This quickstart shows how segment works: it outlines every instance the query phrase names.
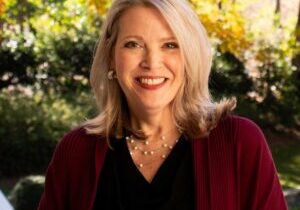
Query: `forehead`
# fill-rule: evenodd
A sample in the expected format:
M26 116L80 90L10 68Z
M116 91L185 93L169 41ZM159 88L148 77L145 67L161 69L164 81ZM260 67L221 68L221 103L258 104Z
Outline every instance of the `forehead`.
M119 20L118 26L119 30L119 36L123 37L131 35L148 36L160 36L169 37L174 36L172 31L169 26L167 22L160 12L156 8L143 6L134 6L134 7L127 9L122 15Z

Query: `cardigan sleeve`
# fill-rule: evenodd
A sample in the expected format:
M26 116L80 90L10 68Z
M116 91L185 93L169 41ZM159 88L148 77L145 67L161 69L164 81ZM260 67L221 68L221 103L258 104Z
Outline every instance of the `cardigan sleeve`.
M67 134L60 142L56 148L51 161L48 167L46 175L44 192L43 193L39 205L38 210L64 210L68 209L67 205L68 195L67 191L68 187L68 174L67 155L69 146L69 142L72 138L71 134Z
M273 159L262 131L252 122L246 119L239 119L237 136L238 146L238 163L239 183L240 209L247 210L287 210L287 207L279 181Z

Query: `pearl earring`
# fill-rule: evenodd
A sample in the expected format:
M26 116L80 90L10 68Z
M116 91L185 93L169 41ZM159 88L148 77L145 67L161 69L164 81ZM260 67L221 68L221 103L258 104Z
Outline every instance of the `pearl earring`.
M114 70L109 70L107 76L109 80L114 80L112 79L116 78L116 75Z

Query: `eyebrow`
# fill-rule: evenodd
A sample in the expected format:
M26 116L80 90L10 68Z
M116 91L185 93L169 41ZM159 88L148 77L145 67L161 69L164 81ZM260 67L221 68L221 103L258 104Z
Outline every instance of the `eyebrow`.
M124 37L123 36L122 40L131 39L129 38L134 38L139 40L143 40L143 37L141 36L133 35L129 35ZM172 36L173 37L169 37L161 38L160 41L164 41L177 40L176 38Z

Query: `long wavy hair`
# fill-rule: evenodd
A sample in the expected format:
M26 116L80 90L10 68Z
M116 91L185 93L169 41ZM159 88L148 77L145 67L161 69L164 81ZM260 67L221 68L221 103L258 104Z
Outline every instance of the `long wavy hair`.
M209 78L212 62L212 57L211 46L206 31L195 13L191 8L187 1L183 0L115 0L108 12L105 20L102 26L100 39L94 57L90 75L90 83L96 99L99 110L99 114L94 118L88 120L83 124L88 134L96 134L104 137L109 141L110 136L121 137L128 132L140 138L143 138L143 132L133 130L130 125L130 111L125 96L120 87L117 80L108 80L107 76L108 72L111 68L114 47L117 39L119 30L118 25L119 19L126 10L135 6L143 6L157 9L167 21L177 40L183 57L185 61L185 70L184 81L179 90L172 103L172 110L173 118L177 127L187 136L192 139L206 136L216 126L220 119L226 116L234 109L236 102L235 98L227 99L223 99L219 102L214 102L209 92Z

